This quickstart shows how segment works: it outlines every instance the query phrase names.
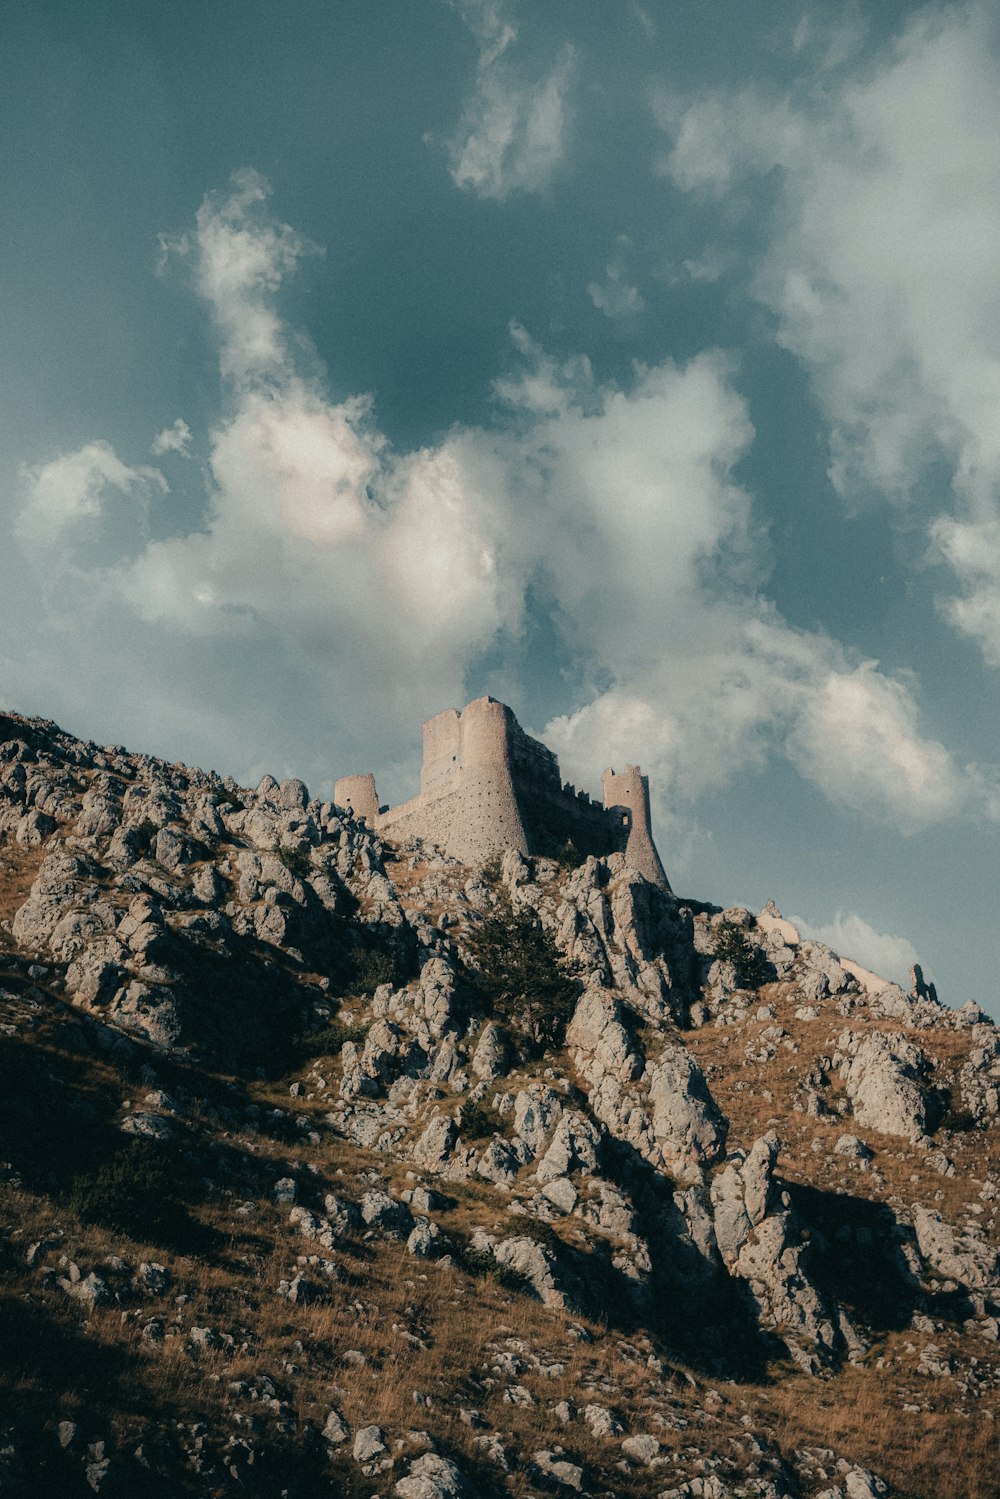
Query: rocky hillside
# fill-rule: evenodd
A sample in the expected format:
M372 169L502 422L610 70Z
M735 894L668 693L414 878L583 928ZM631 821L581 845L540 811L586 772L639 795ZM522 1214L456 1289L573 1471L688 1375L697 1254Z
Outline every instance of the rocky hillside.
M667 896L611 857L574 866L509 854L495 868L471 869L416 843L392 846L294 780L245 789L215 775L72 739L47 722L0 716L0 1112L2 1119L0 1494L342 1496L438 1499L566 1494L647 1498L982 1499L998 1493L1000 1397L1000 1038L981 1011L944 1009L918 978L910 995L800 936L770 906L757 916Z

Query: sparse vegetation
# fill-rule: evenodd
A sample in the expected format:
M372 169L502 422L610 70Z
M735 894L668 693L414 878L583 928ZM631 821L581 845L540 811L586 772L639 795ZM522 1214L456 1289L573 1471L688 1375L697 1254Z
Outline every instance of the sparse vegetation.
M177 1229L181 1196L191 1184L175 1153L149 1140L135 1139L128 1141L108 1160L76 1177L66 1195L66 1206L85 1222L97 1224L148 1240Z
M276 855L294 877L301 880L306 879L311 872L312 868L308 851L301 848L284 845L280 845L273 850Z
M744 930L734 922L723 921L714 930L714 955L717 960L730 963L735 970L738 987L745 989L756 989L773 979L774 974L765 954L756 944L752 943Z
M496 909L474 930L467 945L473 986L485 1011L527 1042L530 1047L542 1050L560 1044L580 990L577 981L569 974L553 940L534 911L526 907L514 907L505 892L499 897Z
M473 1102L469 1100L463 1104L460 1116L460 1128L464 1139L469 1142L473 1142L486 1139L496 1134L505 1134L504 1122L491 1102Z

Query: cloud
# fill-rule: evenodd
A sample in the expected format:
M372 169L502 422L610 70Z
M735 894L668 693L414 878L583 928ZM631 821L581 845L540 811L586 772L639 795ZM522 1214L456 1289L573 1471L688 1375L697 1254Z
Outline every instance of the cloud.
M162 456L168 453L175 453L181 456L188 456L192 437L191 429L183 419L178 418L171 426L162 430L155 436L150 450L153 456Z
M617 240L614 253L605 268L605 276L603 282L591 282L588 287L588 294L594 305L610 319L630 319L643 310L645 303L637 287L631 284L627 274L626 263L628 254L631 249L631 240L626 236L620 236Z
M119 458L110 444L101 439L86 443L74 452L57 457L44 464L26 467L23 472L27 497L17 519L16 530L21 543L33 550L50 548L68 533L100 518L111 494L117 493L142 503L152 489L167 490L166 480L158 470L148 467L130 467Z
M162 265L173 255L189 261L193 267L197 289L211 309L219 337L222 375L238 384L249 384L291 372L292 355L285 345L286 331L274 301L274 295L304 256L321 253L316 246L263 211L271 190L266 179L249 167L234 174L229 191L207 195L197 213L194 233L177 237L161 236Z
M797 916L789 918L803 936L820 942L882 978L909 989L911 968L919 961L918 951L907 938L879 932L856 913L838 912L833 921L826 924L810 923ZM929 969L926 977L934 979Z
M777 341L804 361L830 428L832 482L850 502L874 489L897 502L910 501L933 464L948 467L953 508L932 524L931 534L959 584L960 596L943 605L946 618L980 645L987 662L1000 665L1000 575L980 550L995 541L1000 520L1000 426L995 419L1000 389L1000 328L996 316L996 266L1000 258L1000 102L997 24L991 7L972 3L920 12L873 62L821 76L781 98L754 91L720 92L686 103L660 94L654 112L672 142L660 165L677 186L731 207L747 193L752 179L767 174L775 202L768 242L754 273L754 292L777 316Z
M833 801L908 831L1000 801L921 730L913 685L849 658L835 640L791 628L761 594L767 550L748 494L733 476L754 438L733 359L719 352L633 369L627 383L599 382L585 356L556 360L515 325L511 367L495 384L496 420L488 427L454 428L436 445L399 455L379 432L373 400L362 394L331 401L311 351L278 312L281 287L300 261L297 235L267 212L267 186L256 174L242 173L229 193L207 197L182 247L215 328L225 414L208 436L204 517L198 529L165 540L139 534L95 554L73 549L44 561L66 640L85 643L88 673L129 654L141 630L150 714L164 679L193 662L178 692L218 724L221 700L229 702L229 755L242 755L249 714L279 735L289 713L334 715L329 760L343 770L378 744L380 764L409 763L420 720L449 702L460 704L477 661L490 651L501 675L521 647L529 594L549 600L551 631L578 687L576 711L553 719L543 732L577 783L594 787L608 761L640 760L652 777L660 807L683 812L708 792L784 754ZM113 492L133 500L166 485L158 471L128 467L105 442L28 471L22 528L68 530L75 516L98 518Z
M517 193L539 192L549 183L561 165L565 154L568 120L567 96L575 68L575 52L566 44L541 70L531 74L523 60L515 57L518 30L503 5L470 1L457 7L479 44L475 84L465 103L458 126L447 144L451 176L456 185L481 197L500 200Z

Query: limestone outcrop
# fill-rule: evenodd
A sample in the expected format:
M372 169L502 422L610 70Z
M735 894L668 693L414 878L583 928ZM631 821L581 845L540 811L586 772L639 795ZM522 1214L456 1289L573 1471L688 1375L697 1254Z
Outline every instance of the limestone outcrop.
M0 1047L7 1214L1 1243L12 1348L51 1338L67 1365L6 1401L0 1490L252 1496L368 1490L407 1499L538 1492L815 1495L889 1492L858 1436L820 1448L795 1411L837 1398L844 1372L885 1429L933 1410L937 1430L975 1446L970 1410L1000 1410L1000 1105L1000 1042L980 1009L947 1010L923 979L907 993L795 930L778 912L684 900L637 869L626 846L550 854L515 844L487 869L381 819L368 777L349 788L354 807L317 799L295 778L243 788L219 776L72 739L49 723L0 716ZM478 940L498 919L537 938L528 964ZM531 1030L519 1022L541 994L552 1002L551 1024ZM905 1443L893 1465L918 1492ZM141 1394L125 1409L116 1367ZM157 1424L136 1424L156 1391Z

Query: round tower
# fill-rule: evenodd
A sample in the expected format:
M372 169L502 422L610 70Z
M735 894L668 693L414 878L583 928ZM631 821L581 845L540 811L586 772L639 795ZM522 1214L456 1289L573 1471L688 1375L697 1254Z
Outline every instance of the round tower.
M639 766L626 766L622 773L615 773L613 769L606 770L603 777L605 809L608 813L620 819L620 846L629 865L648 880L670 891L670 886L652 837L648 777L642 775Z
M350 811L358 818L363 818L373 827L379 812L379 808L374 775L370 773L346 776L337 780L334 789L334 804Z

